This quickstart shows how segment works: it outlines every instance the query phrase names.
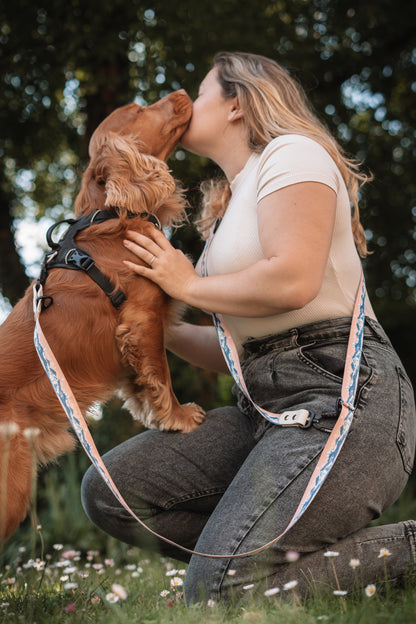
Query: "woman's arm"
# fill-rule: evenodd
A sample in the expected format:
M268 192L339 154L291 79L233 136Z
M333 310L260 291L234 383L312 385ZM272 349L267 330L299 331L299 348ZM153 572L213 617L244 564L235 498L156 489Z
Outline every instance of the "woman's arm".
M125 261L136 273L152 280L173 297L195 307L208 311L246 317L268 316L303 307L317 295L321 287L330 247L335 219L336 193L323 183L303 182L275 191L258 203L258 220L259 236L265 258L241 271L229 274L204 277L198 276L192 264L181 251L174 248L161 232L155 229L152 239L134 232L129 233L125 245L148 265L144 266Z
M230 373L222 354L215 329L213 325L202 326L185 323L180 323L174 325L169 328L166 338L166 346L171 352L192 364L199 367L221 373Z

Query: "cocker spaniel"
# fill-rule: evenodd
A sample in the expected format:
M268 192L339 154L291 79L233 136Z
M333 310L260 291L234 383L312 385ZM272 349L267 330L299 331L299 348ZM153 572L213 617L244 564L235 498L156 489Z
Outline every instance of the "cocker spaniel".
M83 176L82 186L75 203L76 218L106 210L113 211L112 218L94 221L76 235L76 245L90 255L99 271L123 297L116 308L106 293L83 271L49 266L43 292L50 304L40 314L41 326L83 412L96 402L105 403L117 390L124 396L126 408L148 427L188 432L197 427L205 417L202 409L194 404L180 405L173 392L164 345L165 327L175 319L175 303L153 283L132 273L122 261L134 257L122 244L127 229L149 234L158 219L162 227L179 223L184 217L186 203L165 162L176 146L191 117L192 103L185 91L179 90L148 107L131 104L117 109L100 124L90 140L90 163ZM31 496L32 456L26 433L34 428L40 430L31 442L39 464L45 464L74 447L74 437L68 432L69 424L40 362L33 343L34 320L32 306L32 286L26 291L0 329L0 543L8 538L26 515Z

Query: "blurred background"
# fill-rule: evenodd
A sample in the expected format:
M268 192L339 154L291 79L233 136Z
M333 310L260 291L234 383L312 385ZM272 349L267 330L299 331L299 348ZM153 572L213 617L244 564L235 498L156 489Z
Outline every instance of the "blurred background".
M274 58L302 82L319 115L349 154L359 158L375 179L362 190L361 215L372 254L364 261L368 288L375 312L392 340L412 380L416 383L416 72L416 3L403 0L218 0L112 0L106 3L101 0L11 0L0 7L0 319L4 319L31 281L39 272L46 230L53 221L72 215L72 207L86 163L89 137L101 120L117 106L133 101L146 106L172 91L184 87L193 98L217 51L224 50L253 52ZM79 504L79 483L89 462L80 449L41 473L38 496L38 511L46 543L62 542L83 548L108 548L109 540L88 523ZM214 164L185 152L179 145L168 164L188 191L191 223L173 235L174 243L197 260L202 247L191 221L198 210L200 180L220 174ZM170 362L175 390L181 402L196 401L207 409L230 401L231 379L194 369L171 357ZM114 399L92 424L93 435L102 453L139 430ZM30 538L27 521L9 546L9 552ZM412 482L393 513L399 516L409 512L405 502L415 488ZM187 315L196 320L203 320L192 310Z

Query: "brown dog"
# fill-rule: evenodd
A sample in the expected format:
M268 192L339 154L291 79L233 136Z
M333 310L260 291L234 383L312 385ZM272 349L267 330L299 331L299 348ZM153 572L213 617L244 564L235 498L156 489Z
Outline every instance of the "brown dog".
M142 213L152 213L165 227L179 222L184 216L185 202L165 163L187 126L192 112L191 101L184 91L177 91L148 108L131 104L116 110L99 125L90 142L91 161L83 177L82 187L75 203L76 217L114 206L118 217L94 224L77 234L76 243L91 255L99 269L127 298L117 310L107 296L85 272L58 268L49 270L43 294L54 299L52 305L40 313L41 326L83 412L96 402L105 402L118 388L126 400L126 407L147 426L189 432L203 420L203 410L194 404L180 405L172 390L164 345L164 329L174 319L173 303L154 283L133 274L122 262L132 256L122 244L127 229L148 233L156 226L144 218ZM32 458L25 430L35 427L41 431L32 441L39 464L44 464L72 448L74 443L66 417L43 370L33 344L34 321L31 286L0 328L0 459L0 542L8 538L27 513L31 494ZM18 432L11 433L9 424Z

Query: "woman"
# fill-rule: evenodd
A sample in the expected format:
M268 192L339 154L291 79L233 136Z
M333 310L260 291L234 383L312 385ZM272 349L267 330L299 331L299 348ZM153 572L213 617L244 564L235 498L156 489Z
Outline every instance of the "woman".
M244 378L253 400L272 413L306 408L316 416L310 428L277 426L263 417L238 388L235 392L238 405L209 411L203 424L190 434L148 431L122 444L105 456L105 463L129 504L155 531L184 546L203 553L240 554L257 548L281 534L290 522L339 413L341 385L353 309L361 274L360 254L365 256L366 245L357 205L358 186L366 180L314 115L301 88L280 66L265 57L239 53L221 53L202 83L189 127L182 139L183 148L212 159L224 171L226 183L206 189L204 228L218 220L206 259L207 274L201 275L201 261L196 267L156 229L152 240L132 232L125 243L147 266L129 263L132 270L160 285L169 295L188 304L223 316L241 357ZM339 457L314 501L295 525L279 541L257 555L233 559L190 558L185 584L186 601L237 599L297 581L297 591L305 596L310 588L350 590L356 581L356 560L360 561L360 579L364 586L387 574L392 580L401 577L416 555L416 524L411 520L393 525L363 528L397 499L412 472L416 425L413 390L401 363L376 318L367 297L363 350L353 423ZM139 525L127 515L91 468L83 481L83 503L90 518L107 532L131 544L142 546L150 541ZM214 328L182 323L168 339L168 348L193 364L219 371L227 370ZM157 545L162 552L187 561L188 555L162 542Z

